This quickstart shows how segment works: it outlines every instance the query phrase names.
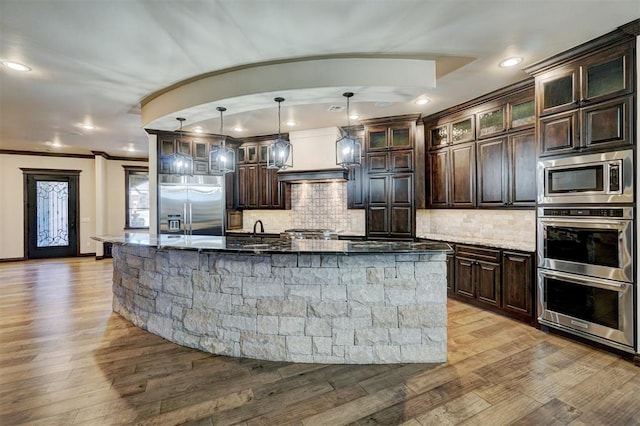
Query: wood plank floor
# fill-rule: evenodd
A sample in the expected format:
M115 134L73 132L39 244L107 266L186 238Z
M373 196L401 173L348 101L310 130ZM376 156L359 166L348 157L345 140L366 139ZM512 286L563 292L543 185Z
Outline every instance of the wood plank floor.
M640 369L625 359L455 301L449 301L449 362L444 365L419 364L350 366L279 363L216 356L178 346L135 327L111 311L111 261L81 258L71 259L0 263L0 424L89 425L166 425L181 424L206 425L342 425L402 424L415 426L454 424L498 425L504 424L541 425L640 425Z

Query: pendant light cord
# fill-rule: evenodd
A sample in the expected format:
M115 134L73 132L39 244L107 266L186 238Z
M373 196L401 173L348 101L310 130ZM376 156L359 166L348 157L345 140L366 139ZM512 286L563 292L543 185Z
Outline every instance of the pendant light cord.
M223 136L223 111L224 113L227 109L224 107L219 107L215 108L220 112L220 135ZM222 141L222 146L225 147L226 136Z
M281 97L277 97L273 99L278 103L278 139L281 139L281 104L285 99Z

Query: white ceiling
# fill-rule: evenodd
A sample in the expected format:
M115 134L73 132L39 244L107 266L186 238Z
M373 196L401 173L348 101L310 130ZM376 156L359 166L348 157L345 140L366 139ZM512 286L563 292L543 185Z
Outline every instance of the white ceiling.
M521 68L592 39L640 17L639 0L440 0L170 0L0 0L0 60L19 61L33 70L22 74L0 66L0 149L84 153L103 151L116 156L144 157L147 153L147 140L141 117L141 104L179 82L230 69L241 70L256 64L314 58L389 57L436 60L436 87L408 87L400 72L394 85L381 88L334 84L335 100L326 89L317 97L318 87L255 90L243 97L210 96L209 103L169 111L150 124L174 130L177 115L186 116L185 129L202 126L207 132L218 133L220 124L215 106L228 106L224 121L225 133L238 137L277 133L277 111L273 96L289 97L297 102L282 105L282 120L293 118L297 126L282 131L300 130L346 124L346 114L327 111L330 105L344 105L343 91L356 92L350 106L362 119L412 113L431 114L528 77ZM524 62L511 70L496 65L507 56L524 56ZM432 100L422 107L412 101L421 94ZM90 131L80 128L83 123L93 124L96 128ZM233 126L243 126L244 132L232 131Z

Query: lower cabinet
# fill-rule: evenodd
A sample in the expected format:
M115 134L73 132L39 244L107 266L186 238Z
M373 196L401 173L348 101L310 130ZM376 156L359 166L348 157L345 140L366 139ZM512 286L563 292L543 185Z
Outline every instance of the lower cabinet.
M455 292L462 297L476 300L483 303L499 307L501 299L501 276L500 253L500 249L486 249L477 247L461 245L457 245L455 257Z
M533 282L534 255L531 253L527 253L504 250L502 257L503 285L502 300L502 308L512 314L526 320L533 318L535 313L534 309Z
M447 290L448 294L452 293L454 288L455 274L455 256L452 254L447 254L446 258L447 276Z
M482 307L497 311L517 319L534 324L535 320L535 298L533 282L534 266L534 254L532 253L503 249L490 248L460 244L455 244L455 255L447 256L447 275L448 279L447 288L449 296Z

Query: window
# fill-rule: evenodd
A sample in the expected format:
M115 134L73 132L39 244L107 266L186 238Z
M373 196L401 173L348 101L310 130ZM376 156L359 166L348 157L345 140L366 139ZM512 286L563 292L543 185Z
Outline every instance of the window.
M142 167L123 166L125 170L125 199L126 217L125 228L149 228L149 185L148 168Z

